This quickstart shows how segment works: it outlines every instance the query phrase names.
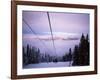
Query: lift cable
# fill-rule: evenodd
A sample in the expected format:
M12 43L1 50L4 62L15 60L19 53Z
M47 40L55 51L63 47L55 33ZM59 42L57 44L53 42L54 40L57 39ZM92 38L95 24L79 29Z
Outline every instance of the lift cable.
M56 55L56 49L54 41L54 38L51 25L50 16L48 11L47 13L49 24L50 29L51 33L52 40L55 53Z
M45 43L39 38L37 34L26 21L27 20L23 19L24 22L29 28L32 32L34 35L35 33L35 35L40 42L42 42L43 46L49 50L50 52L52 51L48 49Z

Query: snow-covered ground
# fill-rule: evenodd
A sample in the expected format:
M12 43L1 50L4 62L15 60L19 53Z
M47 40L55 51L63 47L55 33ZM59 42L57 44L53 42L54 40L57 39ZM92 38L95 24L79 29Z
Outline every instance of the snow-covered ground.
M67 67L72 66L72 62L51 62L47 63L41 63L35 64L31 64L24 66L24 69L33 68L42 68L55 67Z

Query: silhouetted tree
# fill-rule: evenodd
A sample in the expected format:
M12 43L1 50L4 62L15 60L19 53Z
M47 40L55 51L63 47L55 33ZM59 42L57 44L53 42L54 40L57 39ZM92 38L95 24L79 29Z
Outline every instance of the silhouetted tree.
M72 56L72 52L70 47L68 56L69 66L71 66Z
M75 45L73 56L73 64L71 65L79 65L79 52L78 45Z
M25 47L23 47L23 66L27 64L28 63L27 58L26 52L25 51Z
M72 59L72 52L70 47L68 57L68 61L71 61Z
M75 46L73 57L74 55L73 60L73 65L77 65L82 66L89 65L89 44L88 33L86 37L85 38L84 34L82 34L79 45L79 49L78 47L77 51ZM78 51L77 53L75 52Z
M86 55L86 63L84 64L89 65L90 60L89 62L90 57L88 56L90 56L89 53L89 40L88 35L87 33L86 40L86 52L87 50Z

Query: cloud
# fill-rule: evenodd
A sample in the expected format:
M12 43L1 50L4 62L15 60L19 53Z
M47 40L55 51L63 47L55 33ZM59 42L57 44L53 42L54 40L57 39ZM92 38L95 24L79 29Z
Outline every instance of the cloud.
M71 33L57 32L53 32L53 39L56 40L78 40L80 37L80 35L75 33ZM35 35L33 34L25 34L23 35L23 39L30 39L28 40L32 39L36 40L39 39L47 41L52 40L52 37L50 32L43 32L43 33Z

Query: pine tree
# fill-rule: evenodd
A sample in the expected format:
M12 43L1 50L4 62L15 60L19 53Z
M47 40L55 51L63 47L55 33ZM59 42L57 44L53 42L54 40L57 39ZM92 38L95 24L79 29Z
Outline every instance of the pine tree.
M80 40L79 49L79 56L80 60L79 61L79 65L85 65L85 61L86 51L86 44L85 37L82 33L82 36Z
M69 60L68 59L69 62L69 66L71 66L72 56L72 52L70 47L68 56Z
M88 65L89 65L89 44L88 33L86 37L85 37L83 33L80 40L79 48L76 47L76 45L74 50L73 57L73 65L83 66Z
M68 61L71 61L72 59L72 52L70 47L68 57Z
M89 58L90 60L89 55L90 57L89 52L89 38L87 33L86 40L86 52L87 50L86 55L86 63L84 64L89 65L89 61L90 63Z
M26 65L27 61L26 63L26 57L25 48L23 46L23 66Z
M79 50L78 45L75 45L73 56L73 61L72 65L74 66L79 65Z

